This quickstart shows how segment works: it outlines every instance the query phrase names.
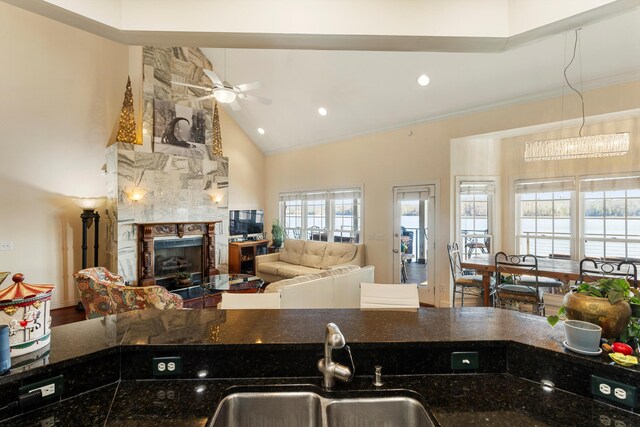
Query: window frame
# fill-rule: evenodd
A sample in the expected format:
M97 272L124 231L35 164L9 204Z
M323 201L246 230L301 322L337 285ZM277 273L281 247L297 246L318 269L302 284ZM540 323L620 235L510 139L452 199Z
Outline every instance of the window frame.
M279 218L285 229L286 238L300 240L319 240L312 237L317 236L321 239L326 236L326 242L334 242L334 238L338 236L342 239L344 233L349 233L354 243L362 243L364 238L363 217L364 194L363 187L345 187L317 190L311 190L291 192L284 192L279 194ZM336 214L335 197L341 194L353 193L355 202L352 204L358 206L356 214L358 228L348 231L336 229L335 212ZM301 201L300 206L300 227L287 227L285 215L287 201ZM324 222L324 228L312 228L316 225L310 225L309 216L309 206L314 205L317 200L321 200ZM337 200L346 200L342 198Z
M488 237L490 242L490 252L494 253L497 252L496 244L499 242L500 230L499 225L500 210L498 209L500 196L500 176L456 176L455 181L455 187L453 190L455 193L455 236L463 249L465 237L473 237L481 239ZM462 195L461 188L463 184L485 184L493 186L493 192L482 193L487 195L487 226L488 230L487 234L475 234L472 236L463 234L462 225L462 214L461 210L462 204Z
M587 181L606 180L616 180L635 179L637 181L640 176L640 172L628 172L630 173L614 174L586 175L580 176L578 182L579 186L580 210L579 221L580 219L580 246L581 258L587 257L587 251L586 247L587 241L603 242L602 252L604 257L608 259L619 259L622 257L607 257L606 242L624 243L625 258L629 258L629 244L640 244L640 235L629 237L629 225L628 204L630 199L640 200L640 196L635 196L629 197L626 191L633 190L640 190L640 182L634 188L612 189L600 189L593 191L588 191L584 188ZM623 218L625 232L624 236L618 235L611 235L607 239L606 228L606 201L607 199L606 192L620 191L624 190L626 194L622 197L609 198L611 199L624 199L625 210ZM602 198L603 202L603 221L603 237L591 237L587 238L586 229L586 223L585 194L591 192L600 192L604 193ZM632 256L631 259L640 259L640 254L636 257ZM640 216L630 218L640 220Z
M551 201L552 217L552 229L551 233L546 235L535 232L534 241L540 239L548 239L552 240L552 244L551 253L554 253L554 240L569 241L569 254L572 260L579 256L576 243L577 236L578 222L574 220L577 209L577 191L576 178L572 176L561 176L563 177L545 178L536 178L518 179L514 180L511 186L511 190L513 197L513 219L514 253L525 254L520 248L520 238L531 238L531 235L524 235L521 229L522 211L521 213L522 205L521 194L541 194L565 192L570 192L569 206L570 208L569 218L569 232L567 237L557 236L555 230L555 202L563 199L550 198L552 199L541 201ZM518 185L539 186L539 191L523 192L517 190ZM534 218L537 228L538 216L536 207L536 214ZM537 207L539 200L537 197L533 199ZM527 251L532 254L536 253L537 248L532 251ZM549 254L543 255L535 255L541 257L548 257Z

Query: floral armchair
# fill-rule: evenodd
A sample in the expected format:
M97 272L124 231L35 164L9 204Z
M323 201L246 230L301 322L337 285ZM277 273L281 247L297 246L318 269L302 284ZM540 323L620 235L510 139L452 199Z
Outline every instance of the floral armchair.
M76 285L79 290L81 300L85 309L86 317L88 319L134 310L151 308L160 309L179 309L183 307L183 299L178 295L170 293L167 289L161 286L147 286L143 287L133 286L126 286L123 277L112 273L104 267L94 267L82 270L74 275Z

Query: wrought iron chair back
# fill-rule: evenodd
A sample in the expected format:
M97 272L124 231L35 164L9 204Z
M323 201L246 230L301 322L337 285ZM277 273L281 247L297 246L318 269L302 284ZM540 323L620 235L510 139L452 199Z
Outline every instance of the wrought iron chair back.
M544 305L541 294L539 290L540 285L538 277L538 260L536 256L531 254L521 255L508 255L503 252L498 252L495 256L496 278L496 287L497 305L502 306L505 301L509 300L532 305L533 309L536 314L544 314ZM526 284L521 281L522 276L527 276Z
M454 281L460 276L464 275L464 271L461 265L462 261L460 250L457 241L447 245L450 266L452 277Z
M619 262L613 261L603 261L586 258L580 261L580 282L592 282L604 278L623 278L629 283L631 287L638 288L637 266L632 262L624 260Z

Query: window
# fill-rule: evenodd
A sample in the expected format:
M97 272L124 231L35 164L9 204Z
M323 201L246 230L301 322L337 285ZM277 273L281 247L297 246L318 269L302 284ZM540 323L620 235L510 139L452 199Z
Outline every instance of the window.
M583 178L580 183L583 217L583 248L585 257L613 259L620 259L627 258L640 260L640 176L629 177Z
M495 183L488 181L483 182L461 181L459 187L459 239L462 243L462 247L466 256L470 256L478 252L490 252L491 248L493 211L493 198L495 190Z
M313 191L294 193L283 193L279 195L280 205L280 217L288 238L295 239L314 240L340 242L359 242L361 229L361 189L341 189L339 190Z
M515 186L516 196L516 213L517 241L516 246L520 254L532 254L545 257L556 256L571 257L573 254L571 214L572 210L575 184L573 179L545 181L518 181Z

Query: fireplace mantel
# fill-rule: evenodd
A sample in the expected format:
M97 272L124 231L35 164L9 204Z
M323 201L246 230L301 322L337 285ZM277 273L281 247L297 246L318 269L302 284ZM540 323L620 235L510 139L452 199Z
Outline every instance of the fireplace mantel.
M202 254L203 258L202 267L202 277L218 274L219 271L216 267L215 252L215 228L221 221L193 221L189 222L136 223L138 234L138 285L143 286L155 285L154 270L155 270L154 239L168 237L181 238L184 236L202 236Z

